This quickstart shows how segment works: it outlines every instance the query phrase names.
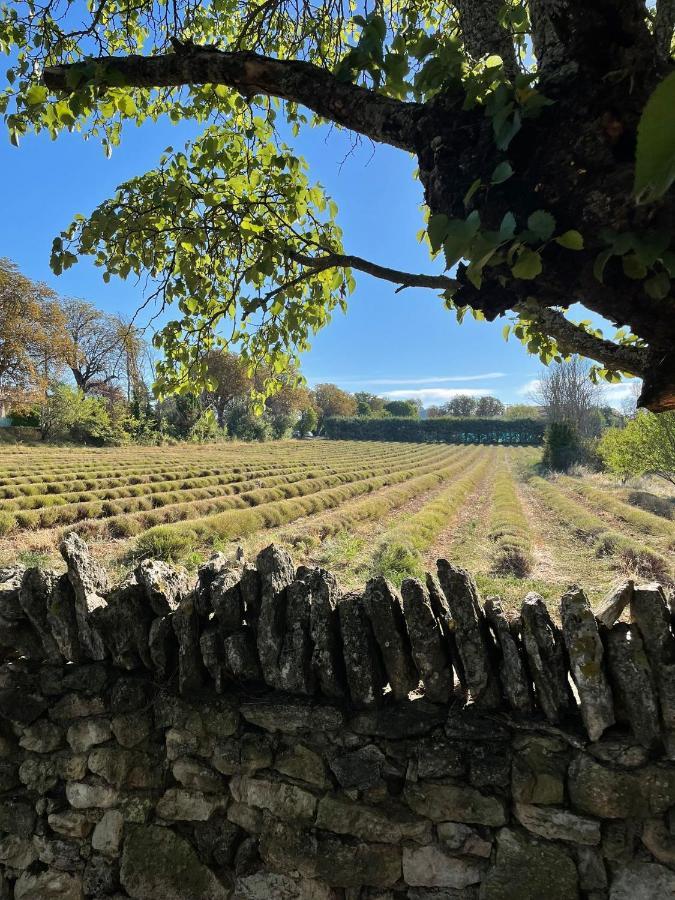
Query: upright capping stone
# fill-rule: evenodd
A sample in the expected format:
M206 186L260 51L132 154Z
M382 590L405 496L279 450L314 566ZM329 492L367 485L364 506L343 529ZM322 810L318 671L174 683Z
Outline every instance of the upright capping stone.
M44 648L45 657L49 662L56 663L62 662L63 658L58 645L53 635L48 619L49 602L53 595L58 577L55 573L35 568L25 570L18 592L18 598L21 607L40 639Z
M337 579L324 569L313 569L310 576L311 594L310 617L310 635L312 643L312 654L311 663L313 674L320 691L324 696L332 698L343 698L346 692L338 613L338 599L339 591Z
M215 686L216 693L223 693L227 679L225 668L225 660L221 634L215 626L209 625L204 630L199 639L201 654L204 665Z
M661 737L659 721L659 709L652 672L645 651L641 635L636 626L625 623L617 623L604 634L606 645L610 678L613 686L619 712L626 718L637 741L646 748L655 748L660 743Z
M634 589L634 582L630 578L621 582L613 588L610 591L601 602L595 613L595 617L600 625L606 628L611 628L620 617L625 609L631 601Z
M148 640L148 646L151 662L159 677L164 681L176 670L178 657L178 647L176 635L172 625L171 617L157 617L150 625Z
M279 670L278 685L282 690L304 694L313 694L315 689L315 680L311 665L312 649L310 636L311 587L308 578L298 578L287 587L286 622L278 665Z
M183 569L172 566L165 562L158 560L143 560L135 570L135 574L139 584L143 587L148 601L155 616L165 616L177 609L181 601L191 590L189 574Z
M604 670L604 649L598 630L598 626L586 596L581 588L573 588L564 594L561 600L562 631L569 659L571 674L579 695L582 718L591 741L597 741L606 729L615 723L613 695Z
M461 659L458 653L455 632L455 626L448 602L436 577L433 573L426 573L426 587L429 594L430 604L438 623L462 691L468 691L466 677Z
M502 687L507 700L512 709L518 713L527 714L532 712L533 706L531 686L525 667L519 643L515 632L503 611L499 598L491 597L486 600L485 605L486 619L493 632L500 651L499 672Z
M153 667L149 649L149 631L153 614L143 587L137 581L134 574L108 595L106 605L95 612L96 623L115 666L132 671L142 665L149 669Z
M411 645L412 656L423 683L427 699L440 703L448 703L453 692L454 682L452 663L447 644L444 640L439 623L432 608L428 591L422 583L415 579L404 579L401 588L403 610Z
M224 661L227 672L237 681L262 681L262 675L257 652L255 632L251 626L245 625L237 632L222 639L223 647Z
M401 600L393 586L383 577L379 576L368 581L363 598L363 603L371 624L381 655L393 695L397 700L404 700L419 686L419 677L413 664L409 638L403 614Z
M104 597L109 587L108 579L104 570L91 556L85 542L75 533L71 532L65 536L60 545L60 551L67 565L67 574L74 591L75 613L80 643L87 656L95 660L103 660L106 655L105 646L101 635L91 619L92 614L106 606Z
M557 723L571 710L572 701L561 631L553 622L542 597L531 591L523 602L521 612L524 644L531 674L534 682L537 703L550 722Z
M233 568L232 562L226 554L218 552L212 555L198 570L198 580L196 592L196 605L199 616L207 617L212 610L212 587L215 580L222 574Z
M286 623L287 587L294 579L295 575L292 560L286 551L272 544L259 553L256 560L257 570L260 576L261 590L260 613L258 623L257 646L264 680L270 687L279 687L279 660Z
M68 575L64 574L57 578L47 602L47 621L61 653L65 659L71 662L79 662L85 658L85 652L80 640L78 625L75 607L75 594Z
M662 587L657 583L648 583L635 586L630 605L631 618L640 631L656 684L663 722L667 729L675 729L675 639L670 628L670 615Z
M256 626L259 618L260 612L262 589L261 577L256 567L249 563L244 563L241 572L240 588L241 594L244 604L246 623L252 627Z
M358 708L366 708L379 705L382 701L382 693L386 681L379 653L370 622L363 605L361 595L357 593L348 593L340 598L338 608L347 681L353 705Z
M243 625L244 617L244 604L240 588L241 571L232 568L221 571L210 583L210 604L216 618L218 626L223 637L235 632Z
M451 564L447 560L439 559L437 565L440 584L447 600L455 627L455 634L458 654L462 662L468 689L475 703L484 708L491 709L499 706L501 699L500 685L493 668L492 657L493 647L483 612L480 606L478 590L474 581L467 571Z
M178 659L179 689L182 694L189 693L200 688L204 681L204 672L199 642L200 634L200 625L199 616L195 608L194 597L190 595L182 601L179 607L170 618L178 643Z

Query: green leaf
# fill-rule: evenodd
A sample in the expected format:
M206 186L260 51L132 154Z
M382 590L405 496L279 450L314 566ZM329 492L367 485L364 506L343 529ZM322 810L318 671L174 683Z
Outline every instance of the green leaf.
M601 284L603 281L604 271L607 263L613 254L612 248L610 248L599 253L594 262L593 271L595 277Z
M509 336L511 329L511 324L507 324L503 327L502 331L502 335L504 339L508 341Z
M527 221L528 229L534 233L540 240L544 241L548 240L552 236L555 229L555 218L549 212L542 210L537 210L529 216Z
M647 275L647 269L636 254L630 253L622 258L622 266L624 274L630 279L635 280L643 280Z
M514 171L511 165L508 161L503 161L496 166L491 176L491 183L495 185L500 184L504 182L513 175Z
M555 238L556 243L567 249L578 251L584 249L584 243L583 236L577 230L569 230Z
M466 208L477 191L481 186L482 182L480 178L476 178L472 183L465 195L463 201Z
M638 127L634 189L637 203L646 203L655 201L667 191L675 179L675 116L672 112L675 108L675 71L664 79L653 92L643 111Z
M515 264L512 266L511 271L514 277L525 280L533 280L542 272L542 261L539 253L528 248L524 248L521 252Z
M646 293L652 298L658 300L666 299L670 292L670 277L664 272L660 272L644 282L644 288Z
M436 252L440 249L447 235L449 221L447 216L443 214L435 214L430 217L427 228L427 232L432 250Z
M466 220L456 219L449 221L447 229L447 236L443 244L446 261L446 267L450 268L458 262L468 251L472 240L480 228L480 215L474 210Z
M38 84L32 84L25 93L24 98L27 106L36 106L41 104L46 101L48 94L47 88Z

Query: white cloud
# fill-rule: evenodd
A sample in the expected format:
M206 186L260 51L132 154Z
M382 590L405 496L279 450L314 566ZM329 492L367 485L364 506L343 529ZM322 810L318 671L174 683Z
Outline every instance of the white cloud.
M397 385L413 385L438 384L452 382L466 382L507 377L505 372L492 372L481 374L469 375L435 376L411 379L407 378L382 378L346 379L340 378L326 379L311 378L311 383L336 383L342 385L378 386Z
M600 382L600 393L603 402L609 405L615 405L628 398L633 397L635 390L635 386L640 384L639 379L631 379L616 383L606 383ZM517 389L516 393L520 396L530 398L535 395L541 383L539 379L532 379L527 382Z
M519 396L528 397L536 393L541 384L540 379L531 379L515 391Z
M465 389L461 388L422 388L424 389L399 390L395 390L383 392L382 396L388 399L404 399L421 400L424 406L444 403L459 395L481 396L491 394L492 389L472 388Z

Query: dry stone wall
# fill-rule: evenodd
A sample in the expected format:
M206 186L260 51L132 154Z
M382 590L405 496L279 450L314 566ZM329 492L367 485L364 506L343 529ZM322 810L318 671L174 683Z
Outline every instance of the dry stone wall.
M507 617L495 597L483 603L469 574L441 559L436 576L404 582L400 595L382 578L370 581L363 592L342 594L333 575L319 569L295 568L285 551L270 546L251 564L217 555L199 571L196 585L183 571L148 560L121 584L112 587L79 538L70 534L61 546L68 572L4 570L0 580L0 900L75 900L131 897L137 900L422 900L601 900L639 900L675 897L675 640L669 603L660 585L624 583L594 612L580 588L570 589L561 600L559 628L540 597L529 594L518 617Z

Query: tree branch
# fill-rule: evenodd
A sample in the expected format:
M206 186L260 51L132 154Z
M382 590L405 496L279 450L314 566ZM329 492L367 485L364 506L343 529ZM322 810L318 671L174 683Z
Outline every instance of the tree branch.
M147 89L202 84L217 84L229 86L248 98L260 94L297 102L325 118L377 141L413 152L417 119L423 107L419 104L403 102L377 94L363 87L338 80L332 73L310 63L296 60L281 60L248 52L229 52L210 47L183 45L178 52L154 56L99 57L94 60L46 67L41 80L49 90L71 93L88 84L106 87L122 85Z
M386 267L354 255L332 253L317 257L308 256L290 250L289 257L299 264L318 271L339 267L344 268L352 268L398 285L402 288L417 287L445 290L457 288L457 281L445 275L414 274Z
M513 310L541 327L543 331L555 339L563 352L574 352L597 361L611 370L624 371L643 378L648 368L648 352L645 348L622 345L595 336L569 320L559 311L531 300L515 304Z

